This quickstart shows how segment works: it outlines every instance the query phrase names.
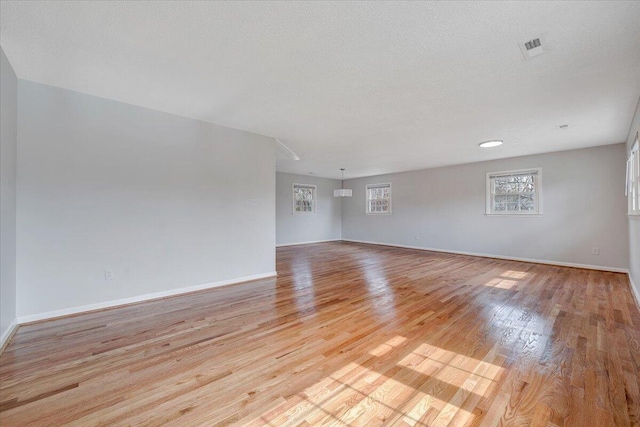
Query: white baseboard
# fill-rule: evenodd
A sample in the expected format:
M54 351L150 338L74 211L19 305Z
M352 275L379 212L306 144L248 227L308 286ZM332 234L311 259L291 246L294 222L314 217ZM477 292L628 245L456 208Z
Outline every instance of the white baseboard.
M446 253L500 259L526 262L560 266L596 270L623 273L629 273L628 269L612 267L591 265L556 261L535 259L489 254L453 250L413 246L396 244L348 239L341 239L347 242L349 242L387 246L421 250Z
M344 240L339 238L337 239L320 240L312 241L308 241L291 243L281 244L276 245L276 248L281 247L292 246L309 244L320 243L340 241Z
M636 287L631 275L629 271L628 276L628 277L632 293L634 297L637 306L640 310L640 290Z
M37 314L17 317L17 322L19 325L72 315L109 308L158 299L202 290L229 285L273 277L277 276L277 272L272 272L242 277L204 284L147 294L121 299L58 310Z
M14 319L7 329L0 337L0 355L2 354L8 343L15 333L19 326L17 319Z

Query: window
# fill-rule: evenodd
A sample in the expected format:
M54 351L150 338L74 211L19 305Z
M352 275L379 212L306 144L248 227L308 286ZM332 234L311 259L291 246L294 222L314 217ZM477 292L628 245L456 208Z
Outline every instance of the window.
M391 214L391 183L384 183L382 184L372 184L366 186L366 214Z
M491 215L537 215L542 213L541 204L541 185L542 179L540 167L535 169L487 173L486 189L486 214Z
M626 194L628 198L628 211L629 215L640 215L640 153L638 136L636 134L636 139L627 162L627 173Z
M293 184L293 214L316 214L316 185L298 184Z

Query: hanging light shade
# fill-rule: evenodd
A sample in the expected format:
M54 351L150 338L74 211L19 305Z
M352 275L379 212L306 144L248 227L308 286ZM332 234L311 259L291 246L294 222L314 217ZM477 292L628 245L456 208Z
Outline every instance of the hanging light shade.
M334 197L352 197L352 190L350 189L345 189L344 186L344 168L341 168L342 174L341 189L338 189L334 190Z
M352 190L350 189L337 189L335 190L334 191L334 197L351 197L352 195Z

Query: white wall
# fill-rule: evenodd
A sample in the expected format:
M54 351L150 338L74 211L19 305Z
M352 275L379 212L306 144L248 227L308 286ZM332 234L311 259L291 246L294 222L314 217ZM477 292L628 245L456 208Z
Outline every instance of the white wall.
M271 138L52 87L20 80L18 88L18 110L17 307L18 317L63 312L68 309L215 282L271 273L275 271L275 161ZM105 270L113 270L114 280L105 280Z
M629 254L630 274L635 287L636 295L640 295L640 218L628 216L628 220L629 234L628 238L629 242ZM640 131L640 101L639 101L630 129L626 146L627 151L626 154L628 156L630 150L635 140L636 133ZM624 168L624 163L620 169Z
M339 188L341 184L340 180L321 178L310 176L281 173L276 173L276 243L279 245L330 240L339 240L341 236L341 198L333 198L333 190ZM316 185L318 198L317 211L315 215L293 215L292 194L293 183Z
M626 199L624 195L625 163L624 143L606 146L514 158L349 180L345 184L353 190L354 197L343 201L342 238L348 239L505 256L627 269L629 257L627 240ZM529 168L543 167L543 215L539 217L498 217L485 215L485 174L489 172ZM388 216L365 215L365 184L392 181L393 214ZM600 248L600 255L592 255L592 247Z
M0 348L8 337L16 319L16 166L17 138L17 78L3 50L0 47Z

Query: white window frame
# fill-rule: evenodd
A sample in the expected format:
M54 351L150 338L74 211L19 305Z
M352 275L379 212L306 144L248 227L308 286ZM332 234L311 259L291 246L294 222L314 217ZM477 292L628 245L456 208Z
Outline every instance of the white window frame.
M315 215L317 211L317 186L311 184L293 183L292 188L292 215ZM312 188L312 212L300 212L296 211L296 187Z
M640 219L640 143L638 138L638 134L636 134L636 138L631 150L627 161L626 178L626 184L625 193L628 199L628 215L636 219Z
M372 184L365 185L365 211L366 215L392 215L392 185L391 181L386 183L382 183ZM379 188L382 187L389 187L389 205L388 203L389 208L387 212L374 212L370 211L369 189L374 188Z
M543 212L542 195L542 167L536 167L536 168L491 172L486 173L486 207L485 214L488 216L506 216L529 217L537 217L541 216ZM529 211L493 211L493 200L492 177L518 175L526 174L528 173L535 174L536 178L534 181L535 188L534 195L534 205L537 209L533 212Z

